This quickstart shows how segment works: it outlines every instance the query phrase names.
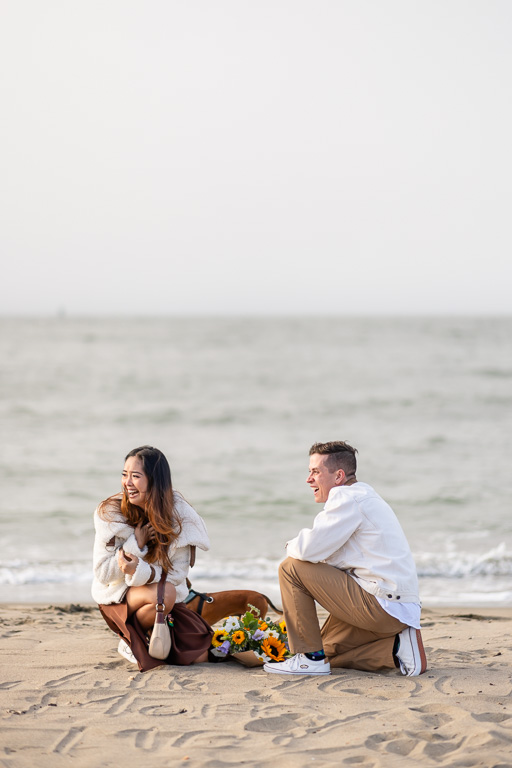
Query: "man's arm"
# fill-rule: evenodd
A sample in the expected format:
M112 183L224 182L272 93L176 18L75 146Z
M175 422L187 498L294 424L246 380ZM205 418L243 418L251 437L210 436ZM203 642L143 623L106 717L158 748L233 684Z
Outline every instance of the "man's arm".
M306 528L302 529L296 537L287 543L287 555L296 559L312 562L321 562L329 558L332 554L340 549L358 528L361 522L361 516L357 504L339 488L331 494L323 509L315 518L312 529Z

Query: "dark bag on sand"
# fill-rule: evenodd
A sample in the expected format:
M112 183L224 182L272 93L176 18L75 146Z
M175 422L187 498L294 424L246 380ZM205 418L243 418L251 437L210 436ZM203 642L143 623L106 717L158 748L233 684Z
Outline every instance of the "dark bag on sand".
M163 660L152 658L148 652L148 644L145 633L135 615L128 618L126 600L118 604L99 605L100 612L110 628L127 642L136 658L141 672L147 671L163 664L180 665L189 665L210 648L213 631L203 618L189 609L182 603L176 603L172 610L173 626L170 627L171 637L171 649L167 659Z

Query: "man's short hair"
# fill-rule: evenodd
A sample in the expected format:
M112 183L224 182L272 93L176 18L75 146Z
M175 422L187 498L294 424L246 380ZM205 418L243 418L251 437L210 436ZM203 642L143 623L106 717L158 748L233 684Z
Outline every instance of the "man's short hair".
M317 454L327 456L325 463L331 473L341 468L347 476L356 474L357 464L356 456L357 450L347 443L343 441L333 441L324 443L315 443L309 451L309 455Z

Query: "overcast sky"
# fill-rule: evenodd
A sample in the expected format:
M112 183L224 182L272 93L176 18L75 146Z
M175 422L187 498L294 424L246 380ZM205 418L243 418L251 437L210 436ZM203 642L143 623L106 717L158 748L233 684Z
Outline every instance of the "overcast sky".
M180 0L31 0L1 0L0 29L0 239L3 266L0 284L0 314L26 314L254 314L507 313L511 312L512 232L512 2L508 0Z

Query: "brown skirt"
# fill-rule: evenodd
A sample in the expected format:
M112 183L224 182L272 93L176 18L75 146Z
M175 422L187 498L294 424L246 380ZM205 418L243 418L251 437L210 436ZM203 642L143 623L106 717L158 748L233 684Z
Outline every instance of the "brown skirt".
M182 603L175 603L171 613L175 625L170 629L172 641L171 650L166 660L153 659L149 654L145 633L135 615L128 617L128 611L125 599L120 604L99 605L100 612L108 625L113 631L127 642L136 658L141 672L147 671L163 664L180 665L190 665L206 651L210 648L213 631L203 618L189 609Z

